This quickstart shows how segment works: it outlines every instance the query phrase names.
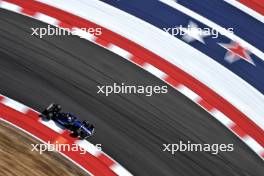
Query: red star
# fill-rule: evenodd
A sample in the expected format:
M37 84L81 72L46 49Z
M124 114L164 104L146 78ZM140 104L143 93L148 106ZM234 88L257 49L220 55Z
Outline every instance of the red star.
M221 46L228 50L226 54L225 59L226 60L231 63L232 63L238 60L242 59L248 62L253 65L255 65L255 64L252 59L249 55L250 52L245 48L244 48L240 45L238 43L232 42L229 44L224 44L220 43Z

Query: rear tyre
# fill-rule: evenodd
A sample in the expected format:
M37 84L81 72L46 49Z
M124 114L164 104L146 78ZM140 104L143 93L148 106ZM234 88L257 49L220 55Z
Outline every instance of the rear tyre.
M47 111L51 111L54 107L54 105L56 104L52 103L46 108Z
M53 117L53 112L52 114L51 112L47 114L46 117L47 120L51 120Z
M53 103L51 103L46 109L47 112L60 112L62 108L61 105Z

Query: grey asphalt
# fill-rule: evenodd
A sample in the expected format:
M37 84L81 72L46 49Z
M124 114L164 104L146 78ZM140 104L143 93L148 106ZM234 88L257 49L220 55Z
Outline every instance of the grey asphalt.
M152 75L114 54L102 48L75 36L47 36L41 39L36 36L31 36L31 27L46 27L46 25L30 18L18 15L4 10L0 10L0 93L23 103L39 111L52 102L60 103L66 111L72 112L82 119L86 119L95 124L96 134L89 140L93 143L102 145L103 150L119 162L135 175L144 176L246 176L263 176L264 170L264 163L243 143L210 115L188 99L172 88L168 88L168 94L157 94L152 96L119 94L111 95L107 97L101 94L97 94L97 86L123 82L129 85L166 85L164 83ZM162 143L177 143L181 140L186 142L190 140L194 143L222 144L234 144L234 152L222 152L216 156L205 152L178 152L174 155L163 151Z

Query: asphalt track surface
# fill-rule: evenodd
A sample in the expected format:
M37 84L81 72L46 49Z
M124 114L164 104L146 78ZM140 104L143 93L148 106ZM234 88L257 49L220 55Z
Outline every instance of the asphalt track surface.
M191 176L195 175L208 176L263 176L264 170L263 161L259 158L243 143L206 112L171 87L168 93L147 97L143 95L123 95L118 94L107 97L101 94L97 94L97 85L110 85L115 82L120 83L124 82L128 85L164 85L164 83L152 75L114 54L100 47L74 36L54 36L41 39L35 36L31 36L31 27L48 27L44 24L26 17L2 10L0 12L0 92L39 111L52 102L60 103L66 111L72 112L82 119L87 119L96 125L96 134L89 140L93 143L102 145L103 150L123 165L135 175L150 176ZM226 143L233 143L235 147L235 152L225 152L215 155L203 152L179 152L174 155L163 151L162 143L178 143L179 140L186 141L190 140L194 143Z

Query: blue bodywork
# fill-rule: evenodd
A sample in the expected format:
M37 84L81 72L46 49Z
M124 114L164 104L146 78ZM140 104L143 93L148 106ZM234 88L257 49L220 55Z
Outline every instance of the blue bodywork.
M82 135L88 137L92 135L94 130L93 126L90 126L90 127L85 123L78 120L77 119L73 114L69 113L57 113L53 119L54 121L67 129L73 131L79 130L80 133L82 133Z
M86 121L82 121L82 122L78 120L77 119L73 114L69 113L61 112L61 108L62 109L60 105L52 103L40 114L40 117L44 117L47 120L52 120L59 125L73 132L71 135L75 137L80 137L81 139L85 139L93 135L94 131L94 126Z

